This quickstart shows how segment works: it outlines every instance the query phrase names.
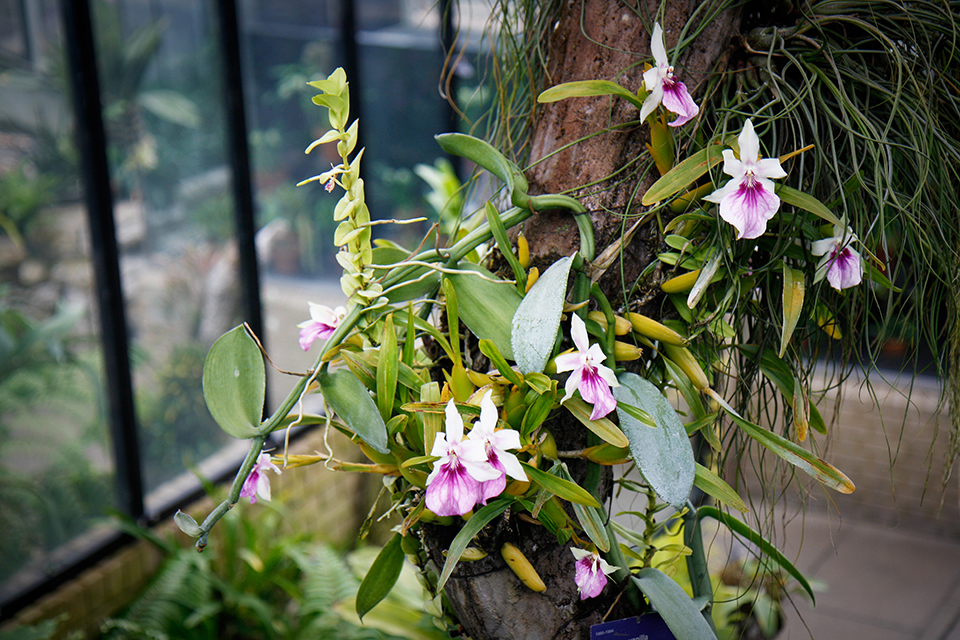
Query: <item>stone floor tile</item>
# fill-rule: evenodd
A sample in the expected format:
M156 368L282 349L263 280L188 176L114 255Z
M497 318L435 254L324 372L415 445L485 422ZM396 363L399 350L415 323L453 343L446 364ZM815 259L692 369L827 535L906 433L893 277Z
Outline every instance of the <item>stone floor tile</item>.
M882 625L870 620L862 620L847 618L843 613L836 615L822 611L820 607L812 611L802 611L802 619L796 611L788 611L787 616L787 624L775 640L915 640L916 636L909 630L892 625Z

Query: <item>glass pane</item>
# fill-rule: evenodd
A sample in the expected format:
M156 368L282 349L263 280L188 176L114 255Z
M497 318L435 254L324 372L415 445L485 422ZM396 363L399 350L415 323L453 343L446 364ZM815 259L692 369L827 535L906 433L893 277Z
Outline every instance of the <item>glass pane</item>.
M215 16L209 3L116 1L95 3L94 24L102 82L102 100L111 169L124 298L130 337L136 407L148 512L182 496L181 484L166 484L180 475L190 479L189 469L233 441L216 426L206 408L200 383L205 355L216 338L243 320L231 175L226 149L223 85Z
M299 347L297 324L309 318L307 300L333 307L342 303L335 253L331 240L334 227L332 213L336 198L308 185L299 188L295 185L338 160L330 148L320 148L305 156L304 149L330 127L323 110L310 101L315 92L306 82L325 77L344 63L338 31L340 3L336 1L303 3L298 0L254 0L243 5L242 21L249 136L259 231L256 240L261 269L261 289L267 349L277 366L286 370L303 372L313 365L315 353L306 353ZM268 369L270 400L275 409L295 383L296 379ZM307 401L316 401L318 396L310 396Z
M23 29L39 47L36 55L0 72L0 289L0 532L0 601L6 601L58 571L98 535L98 523L115 504L112 446L104 412L102 363L86 207L81 201L69 101L57 24L56 4L37 3L21 16Z

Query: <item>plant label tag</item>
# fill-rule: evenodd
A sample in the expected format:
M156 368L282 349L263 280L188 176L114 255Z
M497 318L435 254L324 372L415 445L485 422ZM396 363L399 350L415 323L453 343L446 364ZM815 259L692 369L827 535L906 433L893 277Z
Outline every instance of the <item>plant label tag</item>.
M675 640L675 637L658 614L648 614L641 617L634 617L613 621L591 626L590 635L590 640Z

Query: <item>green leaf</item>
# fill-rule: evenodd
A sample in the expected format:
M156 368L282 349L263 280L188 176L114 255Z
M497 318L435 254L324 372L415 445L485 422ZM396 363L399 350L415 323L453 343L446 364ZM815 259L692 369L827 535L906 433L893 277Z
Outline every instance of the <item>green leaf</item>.
M746 420L734 411L725 401L719 402L738 426L751 437L769 450L810 475L826 486L844 494L851 494L855 489L855 485L849 478L835 467L807 450L775 433ZM717 395L713 395L715 399L723 400Z
M445 562L438 581L436 589L437 594L441 591L455 568L463 552L479 531L491 521L508 509L515 500L511 497L504 497L491 502L476 512L464 525L450 544Z
M505 378L512 384L519 386L524 384L524 378L508 364L493 341L489 340L481 339L478 345L480 350L491 362L501 375Z
M635 94L618 84L607 80L587 80L560 84L543 91L537 98L538 103L549 103L573 97L585 97L609 95L616 95L625 99L635 105L638 109L642 109L642 103Z
M654 183L643 196L642 205L649 206L666 199L687 188L693 184L713 167L723 161L721 145L711 145L691 155L691 156L678 164Z
M517 365L524 374L533 372L542 373L553 351L560 325L564 300L566 296L568 275L574 259L571 255L557 261L541 275L522 300L512 320L511 343Z
M620 386L612 388L617 401L640 407L654 418L659 428L650 428L618 407L618 415L621 427L628 439L631 454L645 480L661 499L676 507L684 505L694 484L695 474L695 462L692 447L685 428L676 411L655 385L635 374L626 373L619 375Z
M513 318L522 299L515 288L478 265L464 261L457 266L461 273L445 274L456 290L459 305L460 319L478 338L491 340L497 347L502 355L509 360L514 360L510 339Z
M716 640L716 636L694 602L675 581L659 570L648 566L631 578L660 614L677 640Z
M587 506L572 502L574 511L581 526L591 540L599 549L605 553L610 551L610 538L607 533L605 523L608 518L605 512L597 507ZM565 465L560 464L557 468L563 479L572 483L573 481Z
M401 546L402 535L396 533L387 544L383 547L361 583L356 598L356 612L360 619L386 597L400 576L405 556Z
M179 510L174 514L174 522L183 533L191 537L198 538L203 532L200 526L193 517Z
M743 500L729 484L708 468L696 462L696 472L694 484L705 493L726 504L742 512L747 512L748 508L746 504Z
M258 435L258 428L261 422L265 396L265 368L262 355L257 344L247 332L243 324L227 332L216 341L208 353L204 366L202 382L204 397L211 415L223 431L236 438L250 438Z
M784 263L783 268L783 292L782 296L783 308L783 319L781 345L779 357L783 357L800 316L803 305L805 288L804 273L800 270L793 269Z
M795 377L786 363L778 357L772 350L764 349L760 358L759 368L762 374L773 382L791 408L795 408L796 392ZM815 404L812 400L808 400L809 411L808 416L809 426L823 435L827 433L826 423ZM748 345L740 345L741 351L755 356L760 348L756 345Z
M434 136L443 150L450 154L466 158L487 170L506 184L512 200L516 191L526 194L528 187L528 183L524 175L517 166L486 141L465 134L455 133L448 133ZM522 206L519 202L514 201L514 206Z
M810 597L815 605L815 597L812 587L799 570L775 547L760 534L738 519L712 506L701 506L697 511L699 517L711 517L725 525L732 531L758 547L761 551L772 559L791 576L795 578Z
M376 378L376 389L377 403L382 419L386 422L392 416L397 384L399 363L397 341L392 314L389 314L384 322L379 353Z
M501 253L507 261L513 271L518 293L522 296L526 286L526 273L518 258L514 253L505 227L499 213L488 200L485 204L485 214L492 234Z
M389 453L387 446L387 433L385 424L377 407L362 382L348 370L340 369L333 372L325 371L317 377L324 399L341 419L366 443L380 453Z
M462 365L460 345L459 310L458 296L452 282L445 277L441 282L441 287L444 293L448 332L449 332L450 342L454 355L452 359L455 365Z
M592 412L592 407L578 397L574 396L563 402L563 406L588 429L606 442L618 448L625 448L629 446L628 438L619 427L603 416L597 420L589 420Z
M144 108L159 118L171 123L190 128L198 128L202 121L199 108L197 104L179 92L168 90L151 90L139 94L136 101Z
M593 495L572 481L568 481L536 468L524 462L520 462L531 481L535 482L543 488L557 496L572 503L600 508L600 504Z
M439 285L440 277L440 272L425 266L417 266L410 269L403 279L405 283L389 289L385 294L389 302L393 304L432 295ZM373 264L384 265L399 265L393 268L410 267L401 263L411 257L409 253L394 247L377 247L372 250L372 256ZM380 278L386 275L390 269L374 269L375 277Z
M775 189L775 192L785 204L789 204L807 211L816 215L826 221L837 226L843 226L842 222L822 203L817 199L810 195L782 184Z

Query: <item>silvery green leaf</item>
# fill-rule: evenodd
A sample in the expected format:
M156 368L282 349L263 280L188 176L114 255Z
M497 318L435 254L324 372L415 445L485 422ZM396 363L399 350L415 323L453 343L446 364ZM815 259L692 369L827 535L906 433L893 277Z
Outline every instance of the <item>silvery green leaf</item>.
M553 264L537 281L523 299L513 317L511 337L514 358L522 373L542 372L553 350L560 324L563 302L566 296L567 282L573 257L565 257Z
M652 417L658 428L652 428L638 420L618 405L617 410L621 429L628 438L630 452L645 480L661 499L676 507L684 505L693 486L695 475L695 461L692 448L684 426L673 407L656 386L636 374L624 373L619 376L620 386L612 389L617 401L640 408Z
M174 522L182 532L191 537L197 538L203 533L201 528L194 518L183 512L178 510L174 516Z

